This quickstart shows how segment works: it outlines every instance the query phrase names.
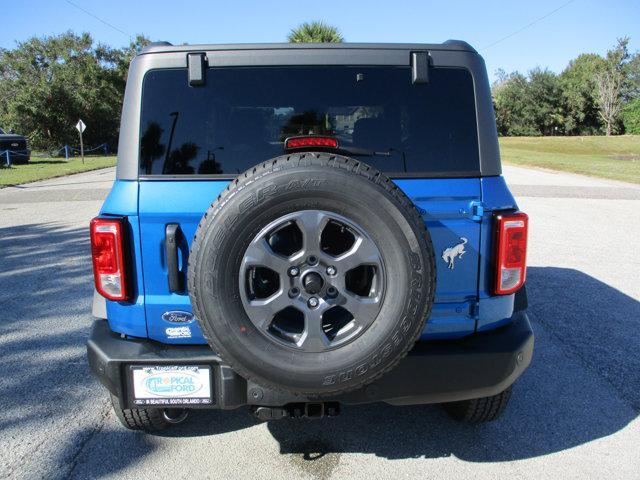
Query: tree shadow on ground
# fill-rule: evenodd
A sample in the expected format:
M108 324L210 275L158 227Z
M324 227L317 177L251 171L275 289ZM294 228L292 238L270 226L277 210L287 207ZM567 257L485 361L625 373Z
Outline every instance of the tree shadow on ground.
M31 450L30 445L37 445L41 455L60 451L63 461L69 461L75 451L73 447L82 438L83 428L92 416L97 419L101 406L96 400L98 394L86 361L86 343L90 322L90 309L93 287L87 227L73 228L60 222L0 227L0 372L0 444L8 443L2 450L12 452L12 457ZM98 412L90 412L79 407L87 403L95 405ZM6 462L5 469L14 463Z

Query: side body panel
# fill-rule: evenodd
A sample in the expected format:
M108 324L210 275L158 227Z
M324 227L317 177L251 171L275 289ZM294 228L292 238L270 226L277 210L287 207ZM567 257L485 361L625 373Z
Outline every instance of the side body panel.
M491 254L494 234L493 221L494 214L499 211L518 210L517 205L502 176L480 178L484 213L482 221L482 234L481 243L486 247L482 248L486 252L480 263L478 295L479 295L477 331L483 331L498 327L509 322L513 314L515 294L499 296L492 296L493 283L494 259Z
M133 298L131 302L124 302L106 301L107 318L112 330L119 333L136 337L146 337L147 333L145 309L145 296L142 259L140 248L140 234L138 212L138 195L139 183L135 181L116 180L109 195L102 206L100 215L117 215L127 217L128 223L128 248L127 252L130 270L128 274L133 278Z

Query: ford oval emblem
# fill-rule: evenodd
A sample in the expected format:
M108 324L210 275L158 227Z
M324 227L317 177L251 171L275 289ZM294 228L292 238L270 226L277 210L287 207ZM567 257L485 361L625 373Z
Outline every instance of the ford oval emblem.
M194 320L194 316L192 313L184 311L168 311L162 314L162 320L173 323L188 323Z

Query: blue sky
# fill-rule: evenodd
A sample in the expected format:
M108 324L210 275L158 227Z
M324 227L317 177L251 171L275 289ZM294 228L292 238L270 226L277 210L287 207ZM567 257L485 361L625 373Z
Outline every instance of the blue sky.
M320 19L338 27L348 42L440 42L450 38L464 39L477 48L484 57L491 77L497 69L526 71L536 66L547 67L556 72L561 71L570 59L584 52L604 53L621 36L631 36L631 50L640 49L640 0L575 0L534 25L491 47L486 47L565 4L569 0L507 1L488 0L428 1L388 1L384 2L351 0L333 1L223 1L69 0L115 27L111 28L63 0L0 0L0 11L4 19L0 32L0 47L13 48L16 42L31 37L58 33L69 30L90 32L96 40L115 46L127 45L129 35L143 33L153 40L167 40L173 43L240 43L285 41L289 29L304 21Z

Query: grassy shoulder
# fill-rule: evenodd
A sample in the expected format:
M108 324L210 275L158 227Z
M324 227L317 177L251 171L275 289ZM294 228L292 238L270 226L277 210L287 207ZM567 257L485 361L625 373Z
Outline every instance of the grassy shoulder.
M602 136L582 137L504 137L500 138L501 155L504 162L509 164L539 167L604 178L635 183L640 183L640 136L634 135L606 137Z
M116 156L101 156L95 157L85 157L84 165L80 157L74 157L67 161L63 158L43 158L33 157L28 164L13 165L9 168L2 166L0 169L0 188L8 186L21 184L93 170L114 166L116 163Z

